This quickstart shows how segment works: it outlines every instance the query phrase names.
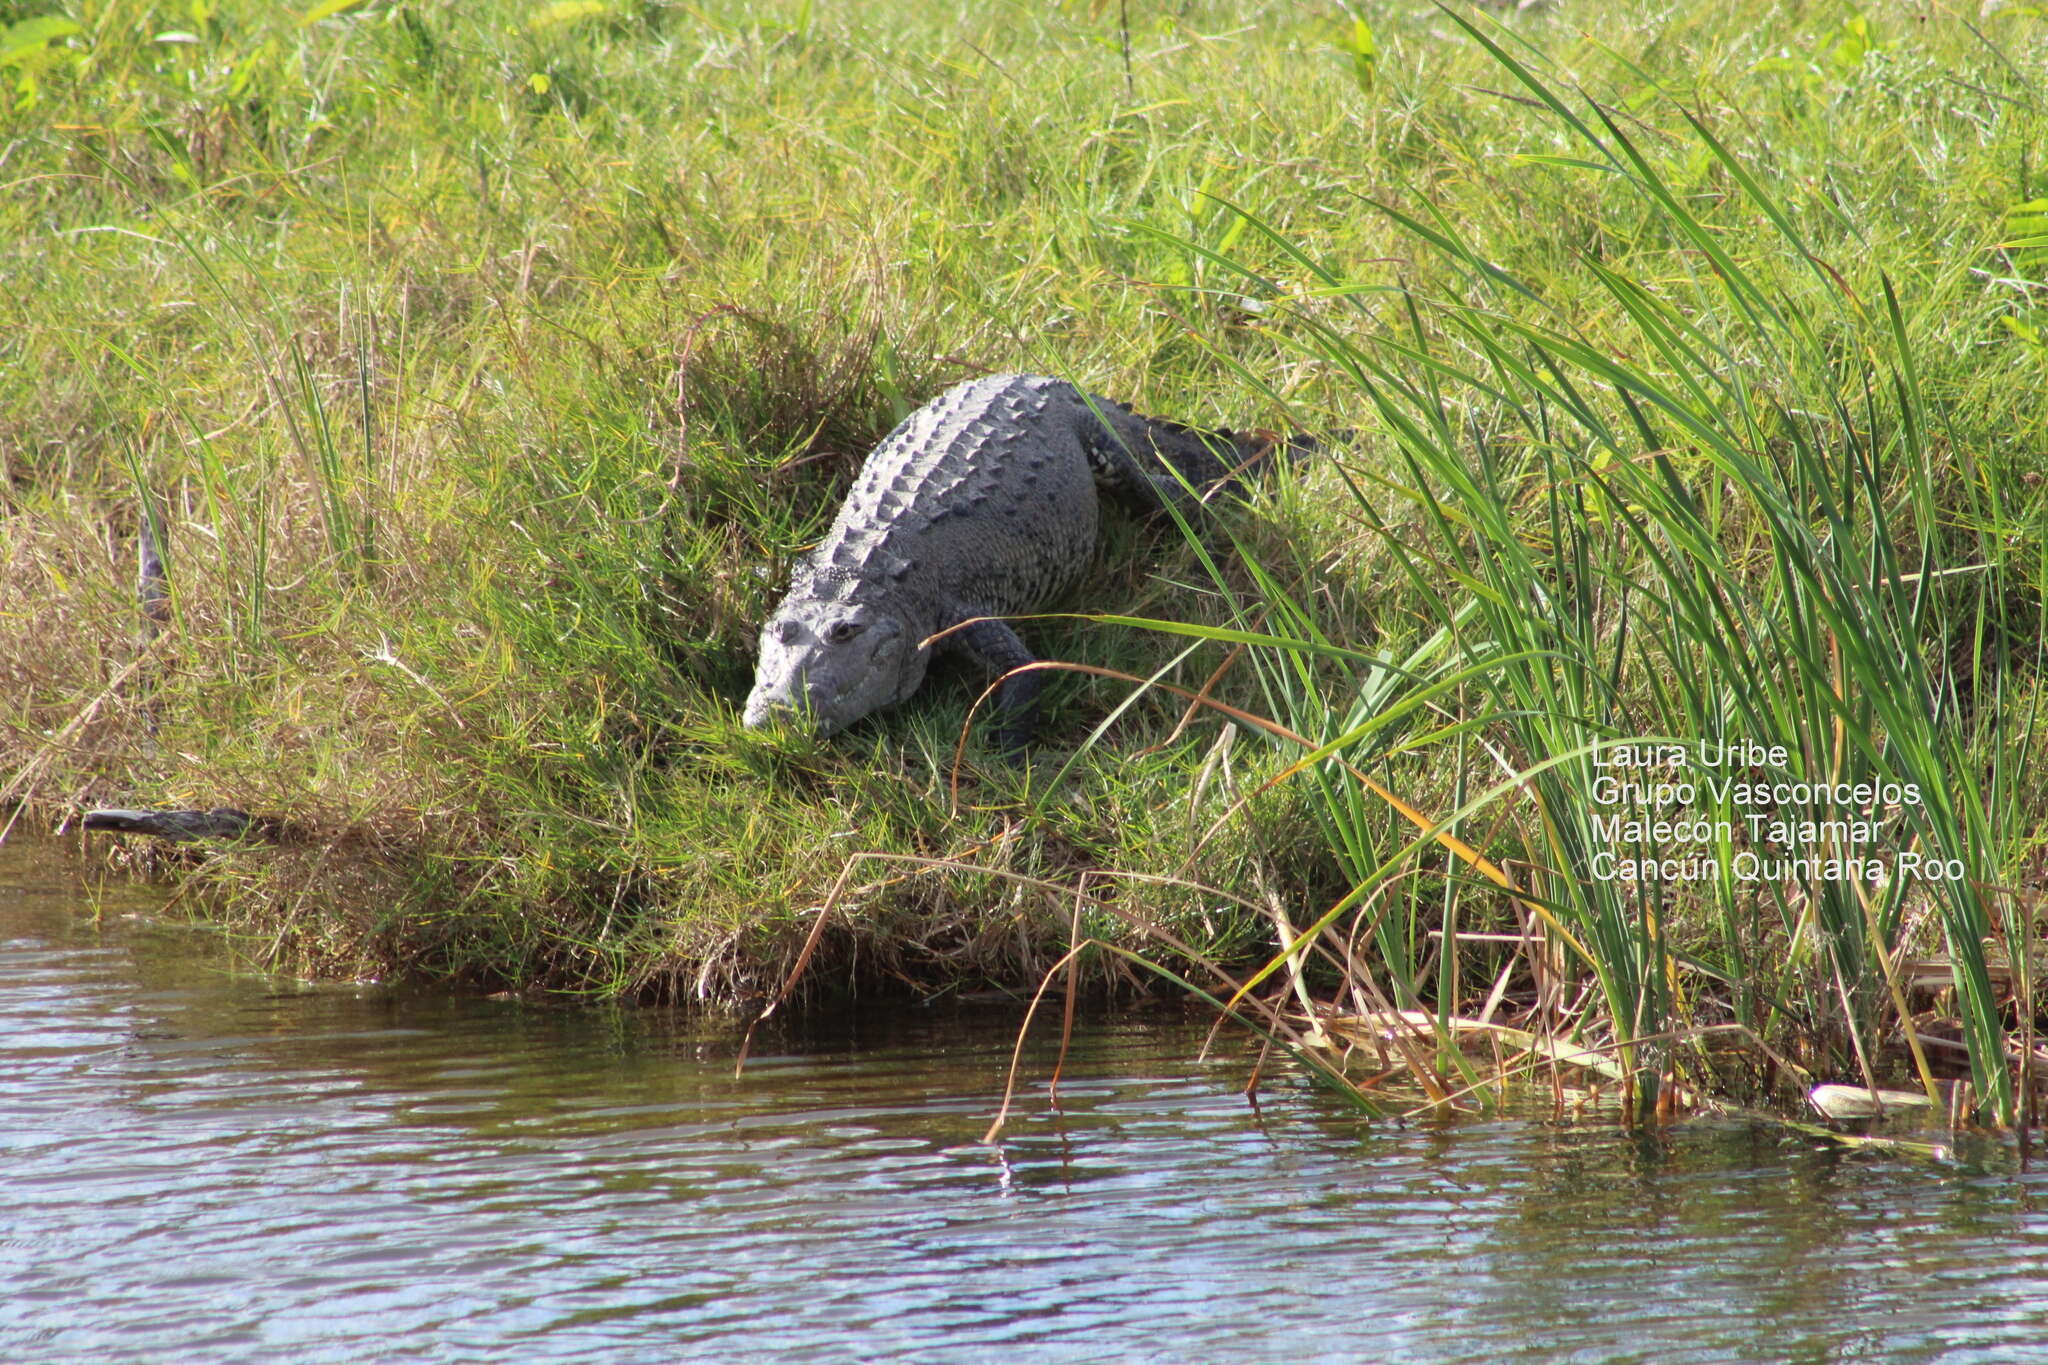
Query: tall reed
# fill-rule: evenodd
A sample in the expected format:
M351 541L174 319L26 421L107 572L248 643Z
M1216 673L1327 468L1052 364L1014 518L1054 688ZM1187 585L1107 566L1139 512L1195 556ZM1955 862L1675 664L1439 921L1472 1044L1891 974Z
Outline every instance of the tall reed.
M1320 261L1248 211L1240 216L1309 283L1288 290L1270 272L1239 268L1245 291L1290 314L1303 352L1343 376L1398 448L1398 471L1377 487L1346 480L1355 509L1398 563L1439 631L1426 661L1461 685L1429 699L1444 723L1399 745L1384 717L1423 657L1332 682L1313 662L1324 639L1307 597L1256 566L1259 591L1236 609L1277 631L1262 672L1272 713L1319 748L1311 776L1325 832L1355 888L1302 938L1332 931L1353 908L1405 894L1412 913L1376 912L1365 938L1397 1004L1456 1007L1456 927L1421 903L1424 838L1388 845L1385 810L1356 772L1403 747L1455 744L1458 773L1488 754L1492 776L1460 780L1435 837L1498 805L1513 829L1501 842L1524 868L1511 894L1546 911L1594 988L1599 1008L1571 1023L1605 1033L1628 1065L1643 1107L1681 1067L1674 1046L1708 1023L1730 1024L1875 1083L1880 1047L1909 1012L1898 961L1924 920L1939 924L1980 1114L2010 1124L2020 1113L1995 960L2028 940L2023 913L2002 879L2017 833L2011 755L2024 750L2034 721L1998 715L2015 600L1999 535L2006 497L1996 474L1941 438L1942 415L1922 386L1904 303L1883 265L1823 261L1781 204L1698 115L1681 107L1683 148L1648 152L1627 116L1572 91L1474 22L1452 14L1572 149L1521 158L1560 176L1619 182L1642 209L1628 266L1582 251L1577 276L1596 297L1561 303L1430 209L1375 204L1458 283L1442 292L1374 287ZM1831 788L1808 804L1746 806L1700 782L1695 815L1709 829L1694 879L1621 880L1616 865L1675 851L1623 836L1600 780L1617 744L1782 746L1783 763L1724 775ZM1729 210L1758 214L1775 228L1776 252L1738 260L1671 169L1688 152L1709 171ZM1869 857L1892 867L1874 881L1761 861L1787 855ZM1808 843L1774 849L1749 814L1809 819L1825 831ZM2031 1015L2031 963L2010 952L2018 1015ZM1901 872L1898 856L1959 868L1964 875L1927 879ZM1857 847L1840 843L1842 824L1878 833ZM1425 977L1428 924L1444 947ZM1844 794L1859 786L1894 791L1891 801ZM1931 1092L1929 1067L1916 1041L1913 1065ZM1600 336L1570 319L1606 317Z

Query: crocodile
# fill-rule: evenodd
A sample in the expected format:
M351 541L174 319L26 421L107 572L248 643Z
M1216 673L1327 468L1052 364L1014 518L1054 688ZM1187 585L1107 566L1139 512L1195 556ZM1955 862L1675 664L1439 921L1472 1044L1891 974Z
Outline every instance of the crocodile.
M1189 507L1267 455L1274 442L1152 418L1053 377L1005 373L961 383L908 416L869 454L828 533L797 568L787 594L762 628L755 682L741 716L748 728L787 719L827 736L916 693L923 681L935 646L962 652L1002 678L995 695L998 745L1013 757L1034 737L1042 670L1018 672L1036 659L1004 617L1045 610L1082 579L1096 552L1102 495L1152 508ZM1292 456L1313 445L1297 438L1284 448Z
M171 842L232 842L250 838L275 839L279 833L279 821L255 817L236 808L223 806L208 810L186 809L100 809L86 812L81 823L85 830L148 835Z

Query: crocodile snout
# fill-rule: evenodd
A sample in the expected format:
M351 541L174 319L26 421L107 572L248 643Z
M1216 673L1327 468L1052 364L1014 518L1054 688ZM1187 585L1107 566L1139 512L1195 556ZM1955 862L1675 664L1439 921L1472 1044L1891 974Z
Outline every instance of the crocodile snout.
M774 722L793 723L801 719L799 709L788 697L757 692L748 698L742 713L742 725L748 728L759 728Z

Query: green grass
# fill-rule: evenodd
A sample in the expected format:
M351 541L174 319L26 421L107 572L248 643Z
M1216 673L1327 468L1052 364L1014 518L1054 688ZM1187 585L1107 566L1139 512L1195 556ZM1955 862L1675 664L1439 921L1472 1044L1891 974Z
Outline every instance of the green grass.
M839 901L811 979L935 989L994 980L1022 989L1065 950L1078 878L1117 872L1082 928L1128 948L1167 931L1193 955L1240 962L1272 952L1268 912L1365 936L1389 1006L1469 1012L1507 967L1517 1001L1533 986L1500 944L1440 937L1512 931L1517 904L1348 773L1322 764L1262 792L1300 753L1148 692L1084 747L1129 690L1099 677L1058 682L1051 743L1021 772L971 742L956 793L951 757L978 680L942 670L914 702L829 744L767 743L736 728L758 623L869 445L906 409L975 372L1051 371L1180 421L1358 430L1356 441L1199 533L1121 523L1077 607L1307 640L1313 649L1247 648L1213 695L1343 752L1430 822L1442 819L1584 945L1605 1029L1647 1081L1708 1063L1649 1039L1737 1023L1830 1075L1883 1069L1888 960L2029 936L2042 877L2040 662L2048 279L2038 244L2048 19L2024 6L1978 18L1718 2L1665 13L1599 0L1475 21L1500 53L1433 8L1132 7L1128 75L1114 6L860 12L828 5L321 5L314 20L268 6L8 7L0 64L0 772L41 817L92 804L233 804L292 817L301 842L200 864L213 912L302 970L421 973L496 985L723 999L776 986L854 852L943 860L937 871L865 863ZM1794 889L1645 899L1586 888L1588 744L1732 723L1859 774L1913 773L1942 793L1907 834L1969 862L1967 887L1875 904ZM1026 627L1046 656L1148 677L1191 641L1106 620ZM163 507L172 620L139 655L132 566L145 485ZM1988 982L1965 981L1954 1005L1991 1107L2013 1112L1990 1052L2014 1013ZM1197 690L1229 652L1214 640L1170 669Z
M2032 1010L2032 900L2022 856L2039 816L2022 774L2035 738L2043 623L2036 567L2008 553L2028 525L2026 472L1935 440L1920 347L1884 263L1827 263L1773 192L1680 100L1670 104L1721 183L1712 196L1680 192L1670 158L1651 155L1606 104L1561 90L1539 53L1526 65L1482 27L1470 34L1551 117L1576 153L1540 164L1624 186L1699 269L1651 279L1640 255L1586 253L1571 310L1443 218L1385 210L1458 277L1452 286L1374 303L1374 288L1301 255L1319 296L1353 304L1352 317L1323 318L1249 269L1246 284L1298 309L1308 350L1351 378L1401 452L1382 497L1354 483L1355 502L1422 598L1438 593L1439 649L1466 688L1434 734L1401 736L1399 695L1377 678L1342 712L1303 660L1327 649L1317 613L1274 578L1262 582L1255 609L1297 631L1271 677L1290 728L1327 753L1317 793L1355 891L1310 929L1312 939L1410 877L1427 836L1381 859L1374 796L1353 765L1416 748L1462 776L1489 739L1500 770L1455 797L1445 829L1506 804L1525 872L1489 878L1550 909L1550 928L1597 989L1589 1007L1539 1011L1557 1034L1590 1035L1619 1054L1647 1112L1682 1069L1670 1054L1722 1030L1806 1047L1876 1083L1880 1041L1909 1010L1897 957L1938 927L1982 1111L2011 1122L2020 1101L2002 1048ZM1698 848L1711 870L1693 883L1604 879L1602 862L1681 850L1603 828L1602 811L1644 812L1602 797L1602 750L1619 743L1706 738L1778 749L1785 758L1728 775L1923 793L1889 803L1831 798L1768 812L1866 827L1861 846L1764 840L1745 816L1766 808L1722 793L1674 812L1722 822ZM1455 933L1457 889L1430 879L1409 896L1421 913L1377 917L1361 977L1383 973L1399 1007L1435 1002L1447 1028L1461 998L1451 952L1427 975L1421 926ZM1944 862L1959 875L1861 884L1804 872L1760 879L1741 875L1758 854L1841 854L1888 862L1899 851ZM1728 211L1766 220L1780 236L1777 252L1729 249ZM1712 772L1683 769L1622 777L1707 779Z

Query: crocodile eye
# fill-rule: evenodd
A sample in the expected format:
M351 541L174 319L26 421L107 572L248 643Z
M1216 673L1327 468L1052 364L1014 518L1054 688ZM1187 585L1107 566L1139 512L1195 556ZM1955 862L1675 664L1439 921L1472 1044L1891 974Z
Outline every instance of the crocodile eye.
M828 627L823 638L830 644L842 644L850 640L860 633L863 628L863 623L851 620L839 620Z

